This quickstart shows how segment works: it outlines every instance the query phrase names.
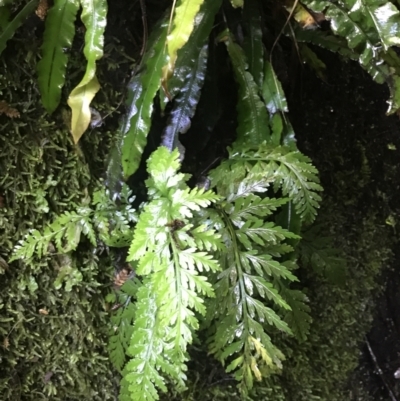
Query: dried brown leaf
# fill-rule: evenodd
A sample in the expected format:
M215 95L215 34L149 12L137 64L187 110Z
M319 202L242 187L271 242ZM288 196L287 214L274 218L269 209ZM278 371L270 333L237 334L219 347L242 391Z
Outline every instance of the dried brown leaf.
M0 100L0 114L4 114L9 117L12 118L19 118L20 116L20 114L18 110L9 106L9 105L6 101L2 100L1 102Z

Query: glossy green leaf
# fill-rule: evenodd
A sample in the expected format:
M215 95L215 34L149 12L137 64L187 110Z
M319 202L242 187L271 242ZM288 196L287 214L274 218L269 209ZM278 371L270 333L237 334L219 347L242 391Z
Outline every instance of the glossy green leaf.
M71 108L72 112L71 132L75 143L77 143L89 125L91 118L90 104L95 95L100 88L96 75L96 61L103 57L104 31L106 26L107 4L107 0L79 0L82 7L81 19L86 28L84 54L87 61L86 71L81 81L72 91L67 102Z
M172 75L174 70L177 57L177 53L187 42L192 32L195 25L195 19L204 0L178 0L177 6L176 6L172 23L172 28L167 37L168 63L163 67L163 79L165 83Z
M148 50L144 56L142 63L142 69L137 75L133 77L128 86L128 96L126 104L128 111L121 124L119 130L122 140L121 152L123 172L124 177L127 178L133 174L139 166L144 148L147 142L147 136L150 129L154 98L161 85L162 68L165 63L166 58L165 49L165 42L168 26L168 24L164 19L153 32L149 39Z
M261 100L259 94L259 89L256 84L253 77L249 71L246 59L242 48L234 42L232 37L229 33L225 41L232 64L236 80L239 87L239 95L237 107L238 117L237 140L242 143L257 145L269 139L268 114L264 104Z
M174 107L170 114L169 120L163 134L162 144L171 150L178 146L179 134L183 134L187 132L191 125L191 119L195 112L201 94L201 90L204 80L207 63L208 45L205 45L198 55L198 60L196 65L189 71L184 85L181 89L179 95L175 98Z
M262 85L262 96L269 112L272 115L278 112L288 112L287 100L281 84L276 75L270 62L265 60L264 69L264 77Z
M166 104L177 95L186 81L190 72L199 62L198 57L200 52L204 46L209 40L209 36L214 22L215 16L221 5L222 0L205 0L196 16L193 30L187 42L182 48L178 50L176 63L174 71L167 84L168 95L164 92L161 93L161 108L164 110Z
M329 32L316 30L305 30L300 28L296 26L297 27L293 27L293 31L296 38L299 42L305 42L313 44L327 49L333 52L336 52L345 57L351 59L357 60L359 56L358 54L347 46L347 42L345 37L336 36ZM290 31L285 32L290 36Z
M59 104L61 95L61 90L65 81L65 73L68 61L68 51L71 47L75 32L75 26L74 24L79 7L79 2L74 0L56 0L53 6L49 11L46 18L45 31L43 36L42 57L37 66L39 88L41 93L43 106L51 114Z
M7 22L3 27L2 25L2 30L0 33L0 54L2 53L6 46L8 40L12 38L15 32L28 16L33 13L39 2L39 0L31 0L22 8L12 20Z
M316 0L305 0L304 3L311 9L317 12L323 12L331 24L331 28L334 33L347 41L348 46L358 57L358 61L368 72L377 83L388 82L391 94L389 104L388 115L397 111L400 105L398 101L400 97L398 85L398 72L393 76L393 70L399 62L399 57L393 57L382 64L383 54L388 51L390 46L400 45L400 13L391 2L379 0L360 0L356 2L349 0L344 1L342 5L326 1Z

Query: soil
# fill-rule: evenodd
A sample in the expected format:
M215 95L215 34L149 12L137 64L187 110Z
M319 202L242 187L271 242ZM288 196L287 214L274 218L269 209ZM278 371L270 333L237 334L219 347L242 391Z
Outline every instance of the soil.
M396 222L400 216L400 122L398 116L386 116L387 103L389 92L386 86L377 84L354 62L343 62L338 56L316 50L327 66L324 81L316 77L316 73L307 67L299 65L296 73L289 83L290 118L295 130L300 150L311 157L321 174L322 183L328 196L343 190L358 192L353 201L342 206L348 208L349 215L361 216L373 207L378 213L383 224L393 231L394 256L391 266L383 266L381 281L384 287L383 294L376 298L373 325L365 340L360 359L360 364L353 376L349 385L353 395L351 401L363 401L372 400L393 401L400 400L400 380L393 376L400 365L400 253L397 248L399 237ZM351 175L360 173L366 179L355 188L351 187Z

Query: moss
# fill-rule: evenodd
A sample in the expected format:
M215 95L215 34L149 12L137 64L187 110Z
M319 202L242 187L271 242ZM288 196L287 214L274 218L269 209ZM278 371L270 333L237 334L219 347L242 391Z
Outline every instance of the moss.
M82 243L78 251L63 258L56 255L34 260L30 263L14 262L8 264L0 277L2 290L0 296L0 359L0 400L107 400L115 398L118 381L109 362L105 345L107 341L108 316L104 307L104 297L108 291L112 269L110 258L104 254L99 258L88 243ZM35 67L34 57L26 57L24 46L20 46L18 52L11 57L9 51L3 58L0 80L0 97L19 111L21 117L12 119L4 115L0 115L0 193L2 200L0 211L0 255L5 262L9 261L13 247L31 228L40 229L61 212L73 209L93 190L103 170L111 134L106 131L89 133L79 148L73 145L67 128L62 122L61 111L52 116L45 115L41 107L37 88L32 73ZM82 280L68 292L64 286L56 290L55 283L59 270L68 264L77 267L82 274Z

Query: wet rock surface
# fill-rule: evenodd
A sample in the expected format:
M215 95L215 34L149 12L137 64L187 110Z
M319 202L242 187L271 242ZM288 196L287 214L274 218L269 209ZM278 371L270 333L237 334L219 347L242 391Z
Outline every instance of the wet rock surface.
M400 254L398 250L399 228L395 225L400 216L400 128L399 116L385 116L389 94L386 86L377 84L355 63L344 63L335 56L319 52L327 67L325 82L317 78L309 68L299 65L296 73L290 80L290 115L301 150L312 158L321 173L321 180L328 197L335 197L337 203L343 199L343 207L349 215L349 227L342 227L347 230L370 211L375 210L379 217L379 229L386 230L393 254L390 265L383 266L378 285L382 292L377 291L375 296L362 319L367 319L370 312L374 319L369 332L360 346L360 362L349 383L349 396L352 401L393 401L400 400L400 379L395 379L395 373L400 367ZM351 196L341 197L344 192ZM356 186L354 179L357 175Z

